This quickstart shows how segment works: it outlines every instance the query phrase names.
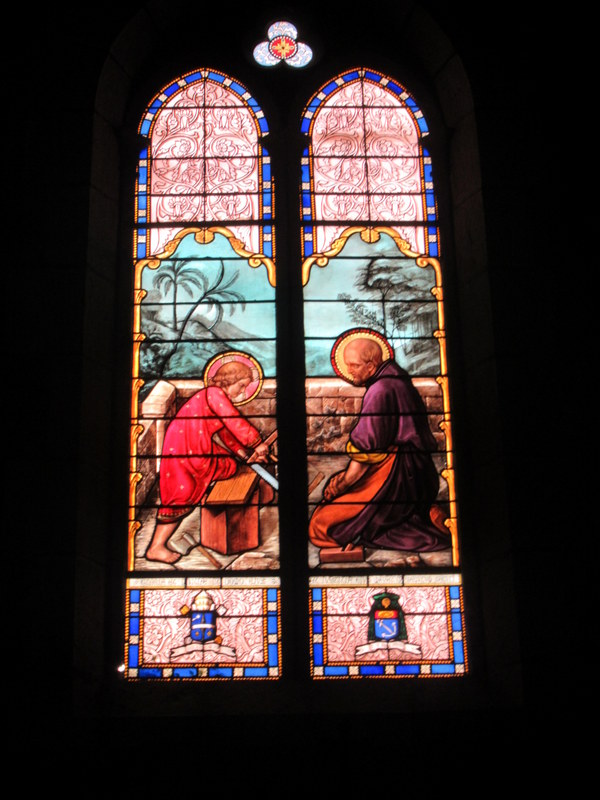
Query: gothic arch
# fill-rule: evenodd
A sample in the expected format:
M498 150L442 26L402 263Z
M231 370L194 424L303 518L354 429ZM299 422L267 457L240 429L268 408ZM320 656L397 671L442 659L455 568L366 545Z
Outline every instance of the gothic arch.
M509 602L494 585L479 584L479 575L505 545L507 534L503 517L488 510L503 507L503 488L498 478L494 383L494 346L489 318L483 204L478 166L476 117L467 77L458 54L436 23L418 5L398 3L395 18L405 44L401 67L385 69L394 74L406 70L422 88L432 112L427 115L440 120L443 133L435 143L448 176L440 199L451 221L445 241L454 243L447 253L450 277L449 305L453 310L448 321L461 345L448 354L459 378L455 401L457 434L467 445L457 453L472 484L463 492L467 569L472 577L473 596L484 610L475 647L474 693L489 680L494 695L513 697L516 687L504 668L516 658L512 645L495 661L487 660L503 637L513 641L511 616L501 632L492 623ZM94 142L90 196L88 291L92 296L102 284L104 314L90 307L84 353L84 431L93 423L92 387L102 385L106 390L98 401L108 417L110 408L125 408L127 364L125 306L116 297L127 297L127 239L131 208L128 196L133 155L131 122L140 113L142 100L165 78L182 73L197 62L198 32L206 54L201 60L241 76L251 73L251 91L259 82L258 72L233 51L232 38L242 47L261 38L264 26L248 12L248 23L235 29L224 51L202 13L185 8L186 27L196 35L183 33L176 46L164 36L165 24L177 15L171 3L140 11L114 42L100 75L94 115ZM86 574L90 553L97 553L93 580L78 579L78 599L102 620L106 587L115 585L115 555L101 540L117 548L118 537L109 532L127 503L113 438L104 440L95 451L83 454L82 474L96 483L94 504L83 495L79 524L82 531L97 502L109 510L90 538L82 537L78 570ZM118 659L120 640L109 619L104 619L110 632L106 651L100 625L96 634L82 622L76 632L80 664L88 687L116 680L104 678L105 664ZM345 58L355 25L342 23L335 42L319 29L315 73L305 72L292 87L292 97L305 98L320 84L317 74L334 74ZM302 708L306 690L301 678L285 690L292 708ZM99 344L112 339L116 330L115 358L99 364L96 355ZM282 78L264 76L270 98L291 91ZM394 63L394 50L388 50L384 60L379 55L364 59L375 65ZM121 436L129 421L118 411L112 429ZM377 53L377 40L365 34L361 47ZM219 698L202 697L209 709L218 707ZM81 684L81 702L94 704ZM124 690L115 683L109 693L115 698ZM483 428L488 432L485 445L478 434ZM358 704L367 702L357 689ZM267 708L278 701L266 698ZM152 691L158 705L164 702ZM450 695L443 702L455 704ZM320 29L316 18L311 28ZM351 47L354 62L357 48Z

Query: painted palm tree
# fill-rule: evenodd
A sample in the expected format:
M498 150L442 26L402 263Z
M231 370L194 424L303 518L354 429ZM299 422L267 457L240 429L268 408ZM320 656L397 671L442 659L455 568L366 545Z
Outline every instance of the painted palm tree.
M162 263L159 272L153 277L153 286L165 297L172 291L173 295L172 306L172 329L177 332L177 320L178 292L183 289L190 297L194 297L193 287L202 290L203 284L199 277L199 273L196 264L190 259L176 259Z
M237 279L238 275L237 271L224 283L225 268L223 262L219 261L218 271L211 283L208 276L201 272L197 272L202 286L202 296L197 300L192 309L186 316L182 329L182 334L185 327L199 306L208 306L207 312L216 314L213 321L207 328L212 331L223 319L225 309L229 305L229 313L233 311L233 304L237 303L241 304L241 308L245 309L245 302L243 296L237 292L230 289Z
M173 294L173 329L177 335L170 349L165 352L160 374L163 375L167 366L177 351L179 345L183 339L187 327L191 320L205 329L209 338L227 344L215 330L223 318L227 309L231 314L236 303L244 310L245 304L243 296L230 288L238 278L237 271L224 283L225 269L222 259L218 263L217 270L213 277L200 269L200 262L196 259L185 259L168 262L164 271L155 276L153 285L165 294L172 290ZM183 290L191 297L193 304L181 322L177 318L177 290ZM212 316L212 322L207 323L206 319ZM203 312L202 317L197 313L201 308Z

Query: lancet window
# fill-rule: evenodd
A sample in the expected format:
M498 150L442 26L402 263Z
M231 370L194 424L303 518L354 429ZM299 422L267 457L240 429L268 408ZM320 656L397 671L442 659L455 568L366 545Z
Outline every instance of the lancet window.
M312 673L315 678L412 677L463 674L467 668L462 611L462 596L444 320L443 281L431 160L426 145L429 130L420 109L405 88L390 78L370 69L348 70L322 87L307 104L301 126L307 140L302 163L302 222L308 475L309 545Z
M281 586L277 409L275 224L271 164L264 142L270 130L258 102L237 79L206 67L185 75L163 88L149 104L138 131L148 140L139 157L135 207L129 537L126 613L126 676L131 679L245 680L282 678ZM300 171L301 252L297 255L304 293L307 459L306 532L311 676L316 679L429 677L465 674L467 666L445 333L442 257L426 121L410 93L391 77L362 68L346 71L322 86L306 104L300 126L306 141Z

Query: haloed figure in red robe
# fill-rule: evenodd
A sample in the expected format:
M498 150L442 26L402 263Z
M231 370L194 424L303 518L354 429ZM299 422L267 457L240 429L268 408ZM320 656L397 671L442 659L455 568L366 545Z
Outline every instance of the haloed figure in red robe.
M238 411L234 403L245 398L245 390L253 380L252 371L248 365L239 361L229 361L221 366L207 381L208 385L184 404L168 427L163 444L160 471L160 491L161 505L158 510L155 530L145 555L148 560L170 563L176 562L181 556L168 547L168 542L181 522L202 500L212 482L234 476L238 464L229 451L252 450L247 462L267 462L268 446L262 442L260 434ZM212 439L216 433L226 448Z

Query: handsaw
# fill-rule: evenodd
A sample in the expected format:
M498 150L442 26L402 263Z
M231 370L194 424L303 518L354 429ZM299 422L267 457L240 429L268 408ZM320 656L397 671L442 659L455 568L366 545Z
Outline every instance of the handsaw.
M218 443L221 446L233 455L236 459L250 468L275 490L279 492L279 484L277 479L261 465L256 463L249 463L248 460L250 454L241 448L235 451L226 445L218 435L218 433L212 436ZM262 443L270 446L277 438L277 432L275 429ZM275 461L275 457L270 457Z

